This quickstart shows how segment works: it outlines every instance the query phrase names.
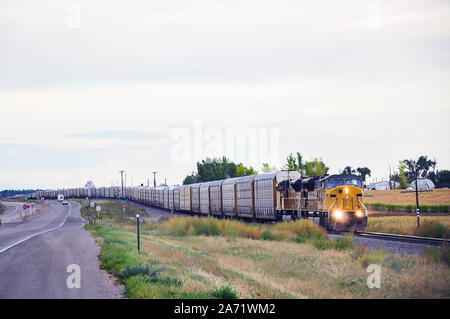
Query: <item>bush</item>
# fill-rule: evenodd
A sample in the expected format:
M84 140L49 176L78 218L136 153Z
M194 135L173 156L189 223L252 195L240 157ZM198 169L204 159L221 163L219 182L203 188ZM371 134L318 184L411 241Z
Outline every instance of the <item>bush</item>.
M233 291L231 287L227 286L224 286L220 288L212 291L210 294L213 298L222 299L238 299L238 297L235 291Z
M385 258L383 264L394 270L398 272L403 269L411 266L413 262L412 263L411 259L406 256L402 256L390 255L389 256Z
M260 239L265 240L274 240L275 238L275 237L268 228L267 228L263 230L260 235Z
M387 253L383 251L377 250L375 250L363 255L357 259L361 264L362 268L366 268L370 265L373 264L382 265L387 255Z
M222 236L235 238L237 237L244 238L281 241L288 240L303 243L307 240L314 239L326 238L326 231L310 220L301 220L270 225L251 224L233 220L218 220L211 217L203 218L181 217L175 217L157 226L162 234L176 236L197 236L201 235L208 236Z
M415 234L418 236L426 237L441 238L449 238L450 236L450 229L444 225L438 220L426 221L428 220L424 221L423 221L418 229L416 229Z
M444 263L448 265L450 268L450 247L447 245L443 245L442 248L425 248L423 254L423 255L428 262L440 263Z
M154 266L150 267L150 265L146 263L145 268L143 265L129 266L129 265L124 268L122 272L120 277L124 280L130 277L137 276L137 275L146 276L155 276L160 272L166 270L163 268L155 268ZM154 265L155 265L159 263L154 263Z
M128 298L139 299L143 298L146 299L165 299L174 298L175 294L170 287L162 284L149 284L148 280L143 276L134 276L127 279L125 287L125 294Z
M352 235L347 235L347 233L344 237L335 239L320 238L316 238L311 241L312 245L316 248L320 250L332 249L339 250L349 250L354 248L354 244L353 237Z
M193 227L195 236L196 235L215 236L219 236L219 231L218 222L216 219L212 218L208 217L210 218L203 218L199 220L198 221Z

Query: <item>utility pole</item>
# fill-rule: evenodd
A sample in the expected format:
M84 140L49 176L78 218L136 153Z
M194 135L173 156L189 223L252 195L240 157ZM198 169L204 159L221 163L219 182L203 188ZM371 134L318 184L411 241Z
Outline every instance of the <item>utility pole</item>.
M154 176L154 187L156 187L156 173L159 173L155 171L152 172Z
M149 187L149 179L147 179L147 187Z
M167 178L165 178L165 185L167 185Z
M389 166L389 184L390 190L394 189L392 187L392 179L391 168L390 164L388 164Z
M124 198L124 192L123 177L123 173L126 172L122 170L120 171L119 171L121 175L121 190L122 188L121 194L121 198Z
M416 209L417 223L417 227L420 227L420 223L419 206L418 189L417 172L415 172L415 178L416 194Z

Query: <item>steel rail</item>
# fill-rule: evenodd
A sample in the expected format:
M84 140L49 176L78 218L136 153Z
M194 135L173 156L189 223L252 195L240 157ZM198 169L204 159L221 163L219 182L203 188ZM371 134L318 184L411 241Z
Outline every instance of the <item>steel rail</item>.
M384 233L370 232L365 232L355 232L355 235L362 238L369 238L385 240L397 241L413 243L421 244L434 245L439 245L450 244L450 240L448 239L437 238L425 237L405 235L395 234Z

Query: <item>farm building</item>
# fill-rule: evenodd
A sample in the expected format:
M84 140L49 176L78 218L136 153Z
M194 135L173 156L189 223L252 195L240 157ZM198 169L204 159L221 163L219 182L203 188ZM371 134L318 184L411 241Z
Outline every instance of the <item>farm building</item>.
M374 183L370 183L367 187L367 189L372 190L389 190L391 189L391 185L396 188L399 186L399 183L395 182L390 183L389 181L382 181L380 182Z
M429 189L434 189L435 187L434 183L429 179L424 178L422 179L418 179L417 184L417 188L420 189L424 190ZM410 189L411 190L416 188L415 182L413 181L408 189Z

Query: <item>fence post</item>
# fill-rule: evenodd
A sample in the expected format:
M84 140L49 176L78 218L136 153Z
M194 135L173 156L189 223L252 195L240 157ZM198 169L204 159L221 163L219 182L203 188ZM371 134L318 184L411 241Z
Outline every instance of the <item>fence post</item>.
M139 227L140 221L139 214L136 214L137 224L137 241L138 253L140 253L140 231Z

